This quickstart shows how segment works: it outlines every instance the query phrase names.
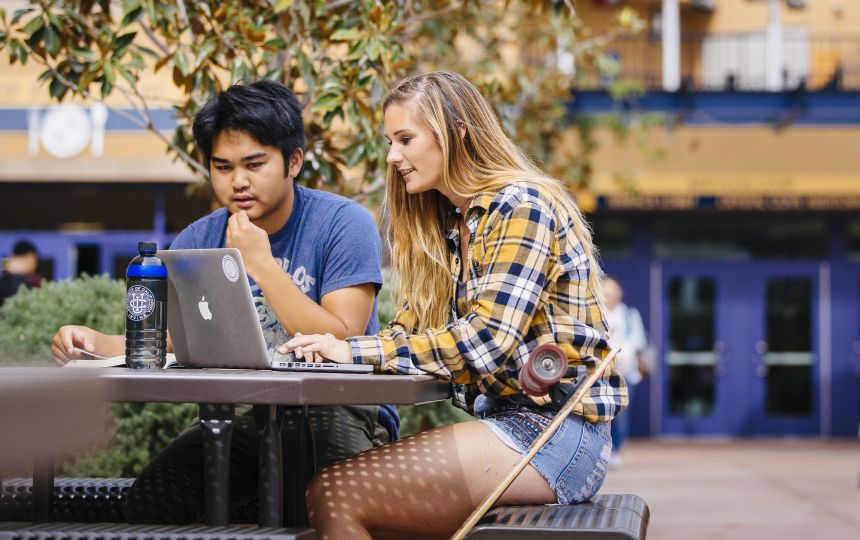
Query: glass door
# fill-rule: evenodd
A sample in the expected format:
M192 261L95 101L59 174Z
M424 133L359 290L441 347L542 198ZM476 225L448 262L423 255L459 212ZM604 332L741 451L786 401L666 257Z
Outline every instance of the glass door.
M751 268L749 279L753 288L750 306L759 317L750 319L755 341L752 348L755 377L748 380L750 400L743 400L745 421L741 435L807 435L820 433L819 389L818 383L821 361L818 324L822 305L818 286L820 269L818 265L797 263L770 265L760 263Z
M711 263L664 263L662 271L664 322L662 359L663 365L663 433L682 435L797 435L817 433L819 429L818 346L819 277L817 265L802 263L715 262Z
M663 379L663 433L682 435L713 435L728 434L736 431L732 385L738 374L731 364L734 360L727 349L728 339L731 335L731 312L729 299L733 296L732 289L735 282L730 276L731 270L692 264L666 263L662 273L664 316L663 348L661 356Z

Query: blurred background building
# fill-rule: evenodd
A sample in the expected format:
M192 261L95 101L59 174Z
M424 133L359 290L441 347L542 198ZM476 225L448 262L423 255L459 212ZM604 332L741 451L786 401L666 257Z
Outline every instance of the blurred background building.
M614 101L604 87L612 81L588 80L577 91L570 109L577 115L660 113L667 119L660 128L647 129L648 146L666 151L662 158L648 160L632 140L619 145L610 129L597 130L592 191L597 203L592 218L606 269L625 285L625 301L640 308L657 352L657 371L640 386L632 412L634 433L656 435L795 435L856 436L860 411L860 63L860 2L843 0L667 0L621 1L578 2L579 15L593 28L600 28L620 5L634 5L650 25L644 34L614 41L610 46L621 65L621 75L639 84L644 93Z
M594 128L593 176L586 201L606 269L625 286L625 301L641 311L656 355L655 371L640 385L631 417L634 436L856 436L860 419L860 1L846 0L576 0L576 10L595 35L609 26L621 7L632 5L649 24L644 34L614 39L609 45L621 68L618 78L583 77L568 106L573 119L609 116L634 125L643 113L661 115L659 125L643 129L649 151L643 152L633 136L620 142L610 127ZM40 247L41 273L50 280L104 272L120 278L140 239L153 239L166 247L179 230L211 208L205 189L190 189L192 174L165 154L164 143L123 115L121 97L111 103L119 112L88 104L55 106L40 85L36 68L11 66L4 60L0 72L0 256L24 237ZM175 125L169 106L154 112L157 126L169 137ZM638 90L616 100L608 89L618 82ZM160 95L170 83L150 82ZM565 135L564 144L583 143Z
M121 97L111 97L108 102L113 111L98 103L69 102L58 106L38 79L42 70L34 63L10 66L5 55L0 62L0 196L4 208L0 215L0 257L8 255L17 240L25 238L37 245L40 256L40 274L49 279L61 279L86 273L92 275L108 273L116 277L123 276L129 260L135 256L137 241L151 238L166 247L175 235L190 222L208 212L210 204L204 190L190 188L195 179L187 167L168 156L164 142L131 119L140 115L123 103ZM151 111L156 126L168 140L172 137L176 122L171 108L165 104L163 108ZM155 77L142 92L171 96L174 86Z

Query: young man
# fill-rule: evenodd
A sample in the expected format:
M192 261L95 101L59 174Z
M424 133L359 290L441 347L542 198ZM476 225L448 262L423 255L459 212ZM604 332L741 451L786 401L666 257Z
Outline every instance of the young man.
M348 199L293 184L302 166L305 137L300 105L291 90L279 83L264 80L245 86L232 86L205 105L195 118L193 128L195 140L209 166L213 191L222 208L191 224L177 236L170 249L235 247L240 250L252 287L263 331L271 354L293 334L330 333L343 338L378 330L375 296L381 283L379 238L374 221L365 209ZM145 468L128 494L125 517L132 523L190 523L203 516L203 465L201 430L197 423L172 442ZM399 420L393 407L360 406L311 407L310 416L319 467L397 438ZM247 412L236 418L233 430L230 467L231 505L240 506L257 499L257 435L252 415ZM105 356L123 354L124 336L106 336L85 327L63 326L54 337L52 347L55 359L62 364L82 349ZM298 423L287 417L284 429L298 429Z
M12 255L3 262L3 267L0 273L0 306L2 306L6 299L16 294L22 285L28 288L39 287L43 284L43 278L37 273L38 259L38 253L34 244L26 240L21 240L14 245Z

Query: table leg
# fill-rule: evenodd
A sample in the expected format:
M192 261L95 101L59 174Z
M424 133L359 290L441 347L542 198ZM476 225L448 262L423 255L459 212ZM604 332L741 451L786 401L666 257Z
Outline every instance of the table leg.
M316 469L316 460L313 433L310 422L308 407L303 405L298 419L297 440L287 444L285 451L288 456L287 463L288 470L285 471L285 478L290 478L287 487L291 495L288 499L293 505L284 512L290 519L289 523L293 526L308 526L306 507L305 490Z
M54 462L52 458L38 463L34 464L33 477L32 505L33 517L33 522L47 522L51 520L54 489Z
M284 408L276 405L254 405L254 412L255 423L258 430L260 442L259 451L259 524L264 527L283 527L283 468L281 430L284 417Z
M203 441L205 486L204 484L205 507L205 521L208 526L224 526L228 524L229 518L229 472L231 437L235 409L235 405L215 404L199 404Z

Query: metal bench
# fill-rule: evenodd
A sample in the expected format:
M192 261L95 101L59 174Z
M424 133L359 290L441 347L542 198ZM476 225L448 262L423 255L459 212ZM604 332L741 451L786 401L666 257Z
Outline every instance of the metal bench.
M650 515L649 507L641 497L629 494L596 495L590 502L574 505L512 506L494 508L483 518L468 536L468 540L526 540L531 539L622 540L645 539Z
M0 540L316 540L317 536L315 530L303 528L263 528L252 526L207 527L198 525L189 526L134 525L99 523L45 523L41 524L0 522Z
M125 495L133 482L132 478L59 478L55 480L52 521L74 523L51 523L35 525L30 523L0 523L0 540L86 540L92 537L101 540L219 540L265 539L282 540L289 538L309 540L317 537L311 529L262 529L254 527L232 527L226 528L111 525L103 522L121 523L125 521L122 509ZM470 540L508 540L538 538L542 540L556 538L572 539L621 540L645 539L650 513L646 501L635 495L597 495L590 502L576 505L517 506L495 508L488 513L468 536ZM32 479L11 479L3 482L0 494L0 522L30 522L32 518ZM231 511L231 523L255 523L257 514L256 504Z
M57 478L54 483L54 492L51 504L50 521L87 523L108 522L120 523L125 522L123 506L126 495L134 480L133 478ZM3 480L0 492L0 521L33 522L33 494L32 479L26 478ZM257 504L232 510L230 517L232 523L257 523Z
M51 521L92 522L124 522L123 503L126 493L133 482L132 478L56 478L54 485L54 491L51 503ZM19 478L3 481L0 497L0 521L32 521L33 495L32 479Z

